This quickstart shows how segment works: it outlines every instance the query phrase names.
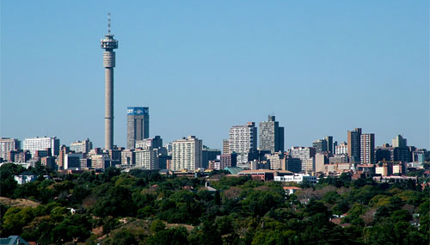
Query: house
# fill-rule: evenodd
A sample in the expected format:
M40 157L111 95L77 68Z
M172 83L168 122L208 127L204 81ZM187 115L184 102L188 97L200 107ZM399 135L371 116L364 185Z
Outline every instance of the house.
M23 185L24 184L36 181L37 177L37 175L30 171L25 171L18 175L16 175L14 176L14 180L18 182L19 185Z
M30 243L29 243L19 236L18 236L12 235L14 236L10 236L7 238L0 238L0 245L30 245Z
M287 186L283 187L283 188L286 194L290 195L295 193L296 191L301 190L301 188L293 186Z

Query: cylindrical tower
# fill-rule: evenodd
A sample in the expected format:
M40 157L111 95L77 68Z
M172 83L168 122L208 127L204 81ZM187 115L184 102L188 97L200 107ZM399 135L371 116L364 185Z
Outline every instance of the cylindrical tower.
M118 49L118 41L114 39L114 35L110 33L110 15L109 13L108 22L108 34L105 35L105 38L100 41L101 45L101 48L105 50L103 53L103 65L105 68L105 149L109 150L113 148L113 144L114 110L114 76L115 58L115 54L114 49Z

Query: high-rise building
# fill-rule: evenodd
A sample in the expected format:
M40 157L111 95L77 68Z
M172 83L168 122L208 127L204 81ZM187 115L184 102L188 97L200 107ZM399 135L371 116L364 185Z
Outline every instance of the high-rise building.
M149 138L149 107L127 107L127 149L134 149L136 142L144 139Z
M402 135L398 135L393 139L392 140L392 147L407 147L407 139L403 138Z
M318 153L324 152L328 151L327 147L327 143L326 139L320 139L315 141L314 141L312 145L313 145L313 148L315 148L317 154Z
M346 142L341 142L340 144L335 147L335 154L340 155L344 154L348 154L348 146Z
M245 125L232 126L229 131L229 149L230 153L236 152L237 156L237 163L241 164L246 163L250 160L253 160L248 156L257 150L257 129L254 122L250 122Z
M361 158L361 154L360 150L361 146L361 139L362 129L360 128L355 128L355 130L353 131L349 131L348 130L347 135L348 155L352 163L359 163Z
M223 139L223 152L221 153L226 154L230 154L229 145L229 140L227 139Z
M24 151L26 150L30 151L31 155L34 156L37 150L44 150L51 149L51 155L54 156L60 155L59 154L60 140L55 137L38 137L34 138L28 138L23 141L23 147Z
M104 39L100 40L101 48L105 50L103 53L103 65L105 69L105 149L109 150L113 148L114 110L114 76L115 58L115 54L114 49L118 49L118 41L114 39L114 35L110 33L110 14L108 14L108 33L106 34Z
M281 151L282 153L284 150L284 128L279 126L279 122L275 121L275 116L268 116L268 121L264 121L259 123L259 151L269 151L272 153Z
M374 134L370 133L371 134L362 134L361 137L361 147L360 151L361 155L361 164L370 164L375 163L375 138Z
M151 147L146 147L148 148L140 149L135 151L136 163L136 167L138 167L147 170L153 170L160 169L159 166L158 150Z
M173 140L172 147L172 162L170 168L173 170L181 170L186 169L189 171L193 171L197 169L202 167L202 146L203 148L202 140L200 140L194 136L189 136L189 137L174 141Z
M328 151L333 154L334 154L334 147L333 140L333 136L326 136L325 138L327 145L327 151Z
M10 138L0 138L0 158L2 158L5 162L6 158L7 160L8 152L21 149L20 148L20 141L16 139Z
M93 146L92 147L92 143L87 137L87 139L83 141L79 141L73 142L70 144L70 151L74 151L76 153L89 153Z

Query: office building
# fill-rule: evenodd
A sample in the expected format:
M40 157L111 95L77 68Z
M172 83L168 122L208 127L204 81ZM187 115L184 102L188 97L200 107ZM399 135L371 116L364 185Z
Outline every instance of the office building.
M218 149L211 149L205 146L203 146L202 155L202 168L208 168L209 161L213 161L218 159L217 158L221 155L221 151Z
M348 131L347 134L348 155L350 159L351 163L359 163L361 159L361 154L360 150L361 146L361 139L362 129L360 128L355 128L355 130L353 131Z
M226 154L230 154L229 145L229 140L227 139L223 139L223 152L221 153Z
M220 169L223 169L227 167L236 167L237 163L237 155L234 153L230 154L222 154L220 157Z
M103 65L105 69L105 149L109 150L113 148L114 114L114 76L115 58L115 54L114 49L118 49L118 41L114 39L114 35L110 33L110 13L108 16L108 33L106 34L104 39L100 40L101 48L105 50L103 53Z
M361 157L361 164L370 164L375 163L375 155L374 157L375 149L375 139L374 134L370 133L372 134L362 134L361 137L361 147L360 151Z
M174 141L173 140L172 147L172 160L170 168L175 171L179 170L183 170L185 169L189 171L193 171L197 169L202 167L202 146L203 148L202 140L200 140L194 136L189 136L189 137Z
M393 140L392 138L392 147L400 147L402 148L407 147L407 139L403 138L401 135L397 135Z
M60 155L59 154L60 140L55 137L38 137L34 138L28 138L23 141L23 148L24 152L26 150L30 151L31 155L34 156L37 150L44 150L51 149L51 155L54 156Z
M348 154L348 146L346 142L341 142L339 145L335 146L335 154L339 155Z
M316 153L315 158L315 172L320 172L324 173L325 171L325 165L329 163L329 161L326 155L322 153Z
M299 147L295 146L297 147L292 147L288 152L290 156L294 158L298 158L302 160L310 159L314 157L316 153L316 152L315 148L311 147Z
M229 131L229 149L230 153L236 152L237 156L237 160L238 164L243 164L254 159L251 157L257 149L257 129L254 122L250 122L245 125L232 126Z
M297 173L301 172L302 168L302 161L298 158L294 158L290 156L286 155L285 155L283 159L282 166L282 170L290 171L296 173Z
M148 147L144 149L139 149L135 151L136 165L136 167L147 170L153 170L160 169L159 165L158 150L151 147Z
M334 154L334 149L333 136L327 136L326 135L325 140L327 144L327 151L333 154Z
M151 147L156 149L164 147L163 146L163 141L160 136L156 136L153 138L149 138L141 140L136 141L135 146L136 150L138 148L142 148Z
M136 141L139 141L144 139L149 138L149 107L127 107L127 149L134 149Z
M135 165L136 162L135 153L133 149L126 149L121 152L121 165L132 166L130 165Z
M260 122L259 127L259 151L268 151L272 153L279 152L279 151L284 152L284 128L279 126L279 122L275 121L275 116L268 116L268 121Z
M316 153L319 153L328 151L327 147L327 143L326 139L321 139L314 141L312 145L315 149Z
M63 169L80 169L81 165L81 159L85 158L85 154L83 153L69 153L64 156L64 162Z
M0 138L0 158L2 158L5 162L7 159L8 152L13 151L20 150L20 141L16 139L10 138Z
M89 153L93 146L91 141L87 138L86 140L81 141L77 141L70 144L70 151L72 151L76 153Z

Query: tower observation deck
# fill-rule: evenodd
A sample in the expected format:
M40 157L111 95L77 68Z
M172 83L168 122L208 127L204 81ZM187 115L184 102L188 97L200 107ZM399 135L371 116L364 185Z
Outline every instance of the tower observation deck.
M103 53L103 65L105 69L105 149L109 150L113 148L113 140L114 110L114 91L113 87L114 83L114 76L115 58L115 54L114 49L118 49L118 41L114 39L114 35L110 33L110 12L108 15L108 32L105 36L105 38L100 40L101 48L105 50Z

